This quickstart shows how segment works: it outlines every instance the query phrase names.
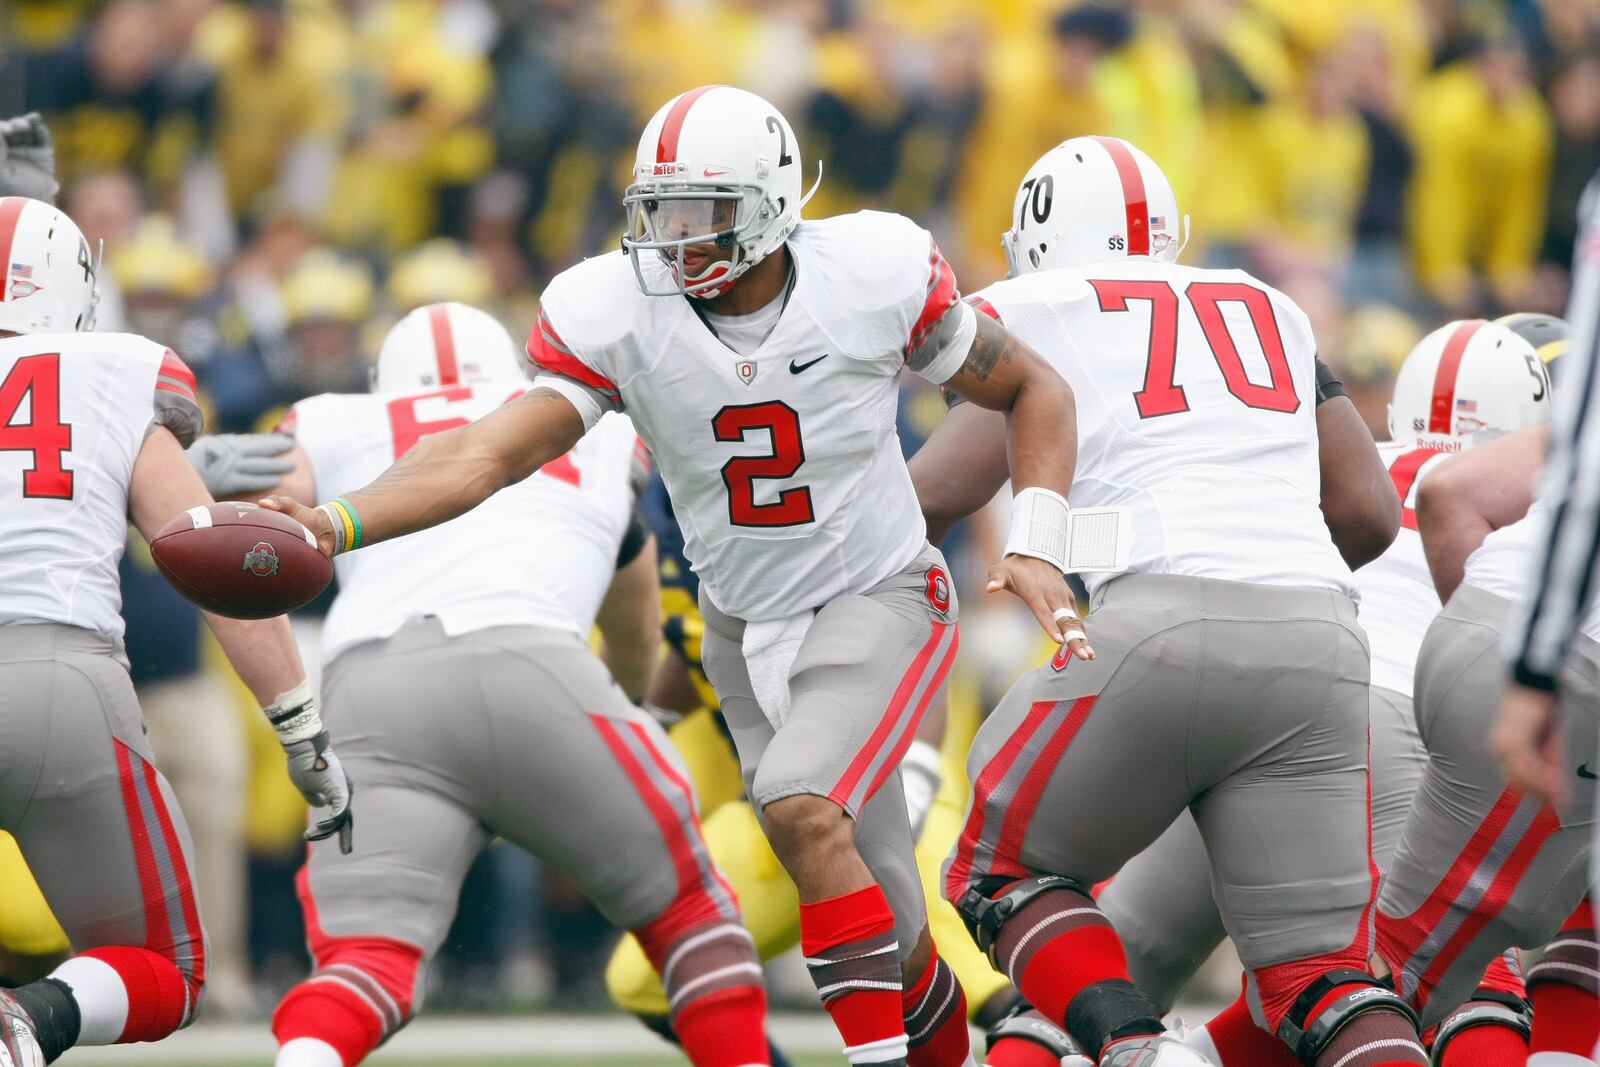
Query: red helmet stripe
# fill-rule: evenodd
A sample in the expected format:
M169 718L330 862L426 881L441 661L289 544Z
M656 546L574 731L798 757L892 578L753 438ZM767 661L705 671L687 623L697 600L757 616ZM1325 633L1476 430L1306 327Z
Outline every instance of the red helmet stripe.
M1126 213L1127 253L1131 256L1148 256L1150 251L1149 216L1146 190L1138 163L1123 141L1110 137L1098 136L1093 138L1104 147L1115 165L1122 187Z
M1461 363L1465 352L1475 334L1486 324L1485 320L1477 319L1460 323L1448 338L1436 370L1428 426L1428 433L1441 434L1452 434L1456 387Z
M684 122L692 105L702 96L719 85L708 85L699 87L681 94L672 105L665 118L658 139L656 161L660 163L677 161L678 143Z
M440 385L454 385L459 383L459 371L453 335L447 305L436 304L429 307L428 315L437 361Z
M25 197L15 196L0 198L0 249L4 250L0 257L0 283L4 283L9 277L12 261L12 248L20 216L29 201ZM10 286L6 283L0 291L0 302L10 301Z

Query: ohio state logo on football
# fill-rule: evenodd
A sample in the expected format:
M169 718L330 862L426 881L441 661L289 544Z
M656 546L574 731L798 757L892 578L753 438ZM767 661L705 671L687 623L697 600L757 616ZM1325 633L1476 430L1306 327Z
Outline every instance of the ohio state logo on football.
M926 574L926 596L934 608L941 614L947 613L951 603L951 591L948 576L942 567L936 565L929 568Z
M243 569L259 577L269 577L278 575L280 565L280 559L273 546L265 541L258 542L243 556Z

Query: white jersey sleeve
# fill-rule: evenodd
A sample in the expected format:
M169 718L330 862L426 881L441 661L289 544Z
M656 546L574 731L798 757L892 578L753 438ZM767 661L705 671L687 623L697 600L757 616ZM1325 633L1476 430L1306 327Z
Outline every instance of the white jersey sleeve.
M1371 684L1412 697L1415 667L1423 636L1441 607L1425 557L1415 514L1416 493L1422 482L1449 455L1432 449L1416 449L1404 444L1386 443L1378 447L1402 505L1401 527L1393 544L1378 558L1354 572L1361 591L1359 618L1369 637L1371 649Z
M435 616L450 635L506 624L556 627L586 637L609 584L634 501L632 480L639 440L626 416L612 415L602 420L568 453L462 516L433 528L336 558L339 591L322 633L325 664L355 644L387 637L413 618ZM318 396L296 404L285 426L307 452L320 498L332 498L366 485L423 436L473 422L529 388L524 380L503 380L414 393Z
M1132 535L1131 570L1270 584L1332 588L1356 598L1355 580L1339 555L1321 513L1314 340L1308 319L1288 297L1241 272L1133 260L1067 270L1047 270L994 284L973 299L1049 360L1074 388L1080 451L1069 503L1076 507L1126 507ZM1085 574L1091 592L1109 576Z
M1525 609L1532 594L1528 579L1531 568L1549 533L1552 509L1548 499L1541 497L1536 499L1525 516L1516 522L1491 532L1465 562L1463 583L1500 596ZM1578 618L1577 632L1600 641L1600 602L1587 607ZM1513 629L1512 638L1519 636ZM1511 626L1517 620L1507 620Z
M0 340L0 624L54 623L80 627L120 640L123 633L118 564L128 538L129 493L135 463L147 435L158 425L172 429L186 445L200 426L192 373L172 351L134 335L89 333L20 336Z

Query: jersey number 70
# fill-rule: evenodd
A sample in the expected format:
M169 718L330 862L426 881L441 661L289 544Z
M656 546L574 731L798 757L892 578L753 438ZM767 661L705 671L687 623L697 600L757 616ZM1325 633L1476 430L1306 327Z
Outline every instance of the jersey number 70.
M1194 281L1184 289L1183 296L1189 303L1230 393L1250 408L1293 414L1299 408L1286 353L1268 293L1245 283ZM1147 279L1103 279L1091 281L1103 312L1127 312L1129 300L1146 301L1151 304L1151 328L1144 386L1133 395L1141 420L1190 411L1184 388L1175 381L1179 315L1179 295L1167 281ZM1270 385L1251 383L1220 308L1224 302L1240 302L1248 312L1270 372Z

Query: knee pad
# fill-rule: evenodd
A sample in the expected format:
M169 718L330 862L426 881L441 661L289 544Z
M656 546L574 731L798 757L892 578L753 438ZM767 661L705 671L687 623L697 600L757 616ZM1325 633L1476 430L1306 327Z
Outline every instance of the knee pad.
M970 934L996 967L1000 966L994 955L994 949L1000 929L1008 918L1037 897L1047 892L1065 890L1088 896L1088 889L1080 882L1063 876L1045 875L1018 880L1005 876L989 876L973 882L954 903ZM998 896L991 895L1002 889Z
M1393 1011L1405 1016L1415 1027L1418 1023L1417 1015L1403 999L1370 975L1353 969L1340 969L1321 974L1304 989L1278 1027L1277 1034L1303 1064L1312 1064L1344 1027L1361 1014L1377 1010ZM1352 984L1359 986L1337 998L1314 1019L1306 1018L1322 999L1338 986Z
M1519 997L1496 990L1480 988L1473 993L1467 1003L1450 1014L1438 1025L1432 1046L1431 1061L1436 1064L1442 1063L1445 1050L1450 1042L1462 1032L1480 1026L1501 1026L1517 1032L1526 1041L1532 1033L1532 1014L1527 1002Z

